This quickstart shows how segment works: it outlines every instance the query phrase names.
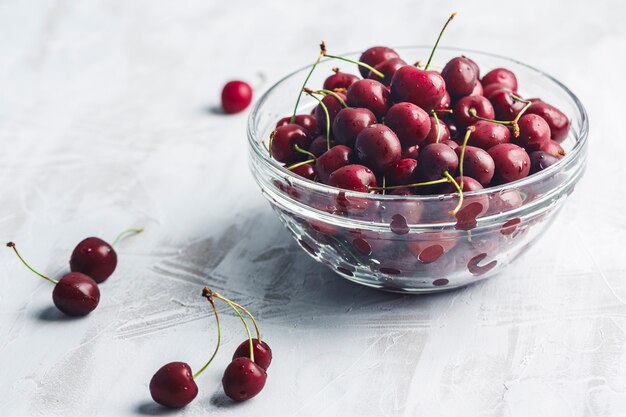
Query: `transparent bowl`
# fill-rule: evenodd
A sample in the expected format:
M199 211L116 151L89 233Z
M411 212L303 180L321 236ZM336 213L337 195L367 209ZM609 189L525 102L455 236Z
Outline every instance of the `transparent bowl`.
M270 158L264 146L278 119L291 114L297 94L310 67L303 68L287 76L270 88L258 101L249 117L248 128L250 168L262 192L299 245L315 259L349 280L368 286L389 291L415 293L435 292L460 287L494 275L501 271L536 241L551 223L584 172L587 150L588 120L584 107L573 93L557 80L535 68L511 59L482 52L440 47L435 56L435 62L444 63L454 56L465 55L476 61L484 74L492 68L504 67L514 71L518 78L521 95L529 97L538 96L557 107L572 119L568 137L561 143L568 153L562 160L541 172L511 183L465 194L465 202L456 217L447 212L458 203L458 195L398 196L350 192L311 181L295 175ZM343 71L350 69L350 64L327 59L319 64L307 86L321 86L333 67L340 65ZM430 51L430 46L396 48L407 62L426 59ZM304 98L299 113L307 113L317 104ZM357 59L358 53L345 55Z

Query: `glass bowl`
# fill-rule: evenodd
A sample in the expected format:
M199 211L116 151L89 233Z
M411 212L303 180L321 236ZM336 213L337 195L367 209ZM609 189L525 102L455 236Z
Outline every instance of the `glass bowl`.
M511 183L465 194L465 202L455 217L447 212L458 203L458 195L399 196L350 192L311 181L290 172L269 156L265 146L278 120L292 113L297 94L310 67L303 68L285 77L268 90L255 105L248 122L249 156L250 169L262 192L299 245L312 257L345 278L364 285L389 291L415 293L435 292L460 287L497 274L537 241L551 223L584 172L587 151L588 119L584 108L575 95L559 81L535 68L511 59L487 53L449 48L438 48L434 63L445 63L452 57L466 55L478 63L482 73L497 67L507 67L517 75L521 96L532 97L538 96L557 107L571 118L571 128L568 136L561 144L568 154L557 163L538 173ZM340 66L357 74L357 68L348 63L327 59L319 64L308 83L309 87L321 86L333 67ZM395 48L408 63L428 57L430 46ZM308 113L317 103L304 97L297 113ZM344 55L358 60L358 53Z

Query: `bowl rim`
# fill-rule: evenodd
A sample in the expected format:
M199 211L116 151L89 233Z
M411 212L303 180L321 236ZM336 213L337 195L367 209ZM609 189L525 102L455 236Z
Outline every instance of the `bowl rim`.
M557 173L566 163L579 158L588 141L589 127L588 113L579 98L563 83L549 74L537 68L512 58L503 55L472 49L461 48L450 46L439 46L437 50L444 50L461 54L473 54L486 56L514 63L546 78L564 91L574 104L580 119L580 128L576 130L570 128L577 139L575 145L561 160L542 171L512 182L469 192L463 193L468 196L490 195L503 192L536 183ZM269 156L268 152L261 144L255 132L255 123L260 110L272 92L286 80L312 66L311 64L299 68L284 76L266 90L254 105L248 117L247 128L248 144L260 160L277 175L287 175L290 181L312 190L323 192L343 192L349 195L355 195L383 201L389 200L396 201L400 200L413 201L441 201L441 196L451 197L458 193L443 193L427 195L400 195L369 193L343 189L304 178L286 169L277 161ZM432 48L432 46L424 45L406 45L393 48L397 50L420 49ZM338 56L350 56L360 54L360 51L341 54ZM324 58L319 63L331 60L331 58Z

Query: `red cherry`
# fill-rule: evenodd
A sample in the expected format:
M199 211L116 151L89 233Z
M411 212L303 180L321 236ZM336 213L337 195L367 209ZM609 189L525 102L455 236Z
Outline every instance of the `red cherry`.
M495 164L488 152L481 148L470 146L465 147L463 164L464 172L464 177L469 176L484 186L490 183L495 173ZM459 158L461 157L462 147L458 146L455 150Z
M504 125L487 121L481 121L476 122L473 126L473 131L469 139L468 144L487 150L497 144L510 142L511 133L508 127Z
M323 89L328 90L334 91L341 88L345 89L349 88L352 84L360 79L360 78L355 75L347 73L344 73L337 71L326 79L323 85Z
M84 316L88 314L98 306L100 297L100 292L96 282L87 275L77 272L72 272L63 276L54 287L52 295L54 304L59 310L68 315L75 316Z
M465 57L457 57L450 60L444 67L441 73L441 75L445 82L446 89L452 98L456 98L470 95L473 91L477 82L477 75L473 65Z
M347 101L349 106L368 109L380 120L385 114L391 104L389 97L389 91L383 84L377 81L369 79L363 79L365 80L360 80L351 85L347 92Z
M551 138L557 142L562 142L567 136L570 126L569 118L565 114L555 107L540 100L535 100L530 106L526 112L528 114L536 114L542 117L547 122L550 127L551 134Z
M428 144L435 143L437 142L437 131L438 133L437 121L434 117L430 116L430 124L431 128L427 136L421 145L424 146ZM447 140L451 139L451 133L449 128L447 124L439 119L439 142L443 142Z
M503 143L490 148L488 152L494 161L496 169L496 178L505 183L515 181L525 177L529 174L530 168L530 159L528 154L523 148L511 143Z
M390 170L399 161L401 154L401 145L399 139L389 127L381 124L374 124L362 130L357 137L355 143L355 147L356 159L372 169L376 174L383 174Z
M415 159L405 158L399 160L395 166L390 170L389 175L389 180L392 185L401 185L412 184L418 182L418 172L417 167L418 163Z
M370 169L362 165L352 164L339 168L331 174L328 183L332 186L348 190L364 192L369 192L370 187L376 187L377 185L375 176Z
M314 180L315 176L315 170L312 164L308 162L308 164L301 165L291 169L291 172L305 178L310 180Z
M389 59L394 58L400 58L397 52L390 48L382 46L376 46L368 49L361 54L359 61L373 67ZM359 70L361 74L365 78L369 74L370 70L363 66L359 66Z
M445 86L445 82L439 74L407 65L397 70L391 82L390 89L391 97L394 102L409 102L417 105L426 111L431 111L439 104L446 91Z
M80 242L73 251L70 260L70 270L74 272L79 272L89 276L98 283L104 282L115 270L117 263L117 256L115 251L112 246L100 238L94 237L89 237Z
M149 387L151 395L154 401L166 407L173 408L180 408L185 406L191 402L198 394L198 388L195 382L189 365L183 362L172 362L163 366L155 373L150 382Z
M350 146L354 146L357 135L365 128L374 124L377 122L376 117L369 109L349 107L341 110L337 115L333 123L333 135L339 144Z
M272 359L272 351L268 344L264 341L259 342L257 338L253 338L253 347L254 353L255 363L265 370L267 370L271 363ZM240 357L249 358L250 356L250 344L247 339L241 343L236 350L233 356L233 359Z
M317 123L316 118L312 115L301 115L303 114L295 116L294 124L302 127L307 134L310 138L314 138L318 131ZM285 125L290 124L291 116L289 116L281 119L277 122L276 127L277 128Z
M222 380L224 391L227 396L236 401L244 401L252 398L258 394L264 387L267 377L266 371L262 367L245 357L237 357L229 364L224 373Z
M380 82L386 86L389 86L394 75L398 69L408 64L400 58L391 58L387 60L380 63L374 67L375 69L384 75L384 78L379 77L378 75L370 71L367 78L375 80Z
M428 114L423 109L412 103L405 102L395 104L390 108L385 116L385 124L395 132L403 147L408 147L418 145L423 142L431 130L431 120Z
M459 163L457 155L449 146L442 143L434 143L426 146L421 150L418 160L418 165L421 176L425 181L431 181L440 179L444 177L444 172L448 171L452 176L456 171Z
M475 111L477 116L488 119L494 119L495 115L493 106L488 99L482 96L466 96L459 100L454 107L454 121L458 128L463 130L468 126L478 122L478 119L469 112L471 111Z
M352 159L352 149L343 145L337 145L320 156L315 162L315 170L321 183L328 183L331 174L340 168L350 164Z
M328 149L327 139L325 135L319 135L313 140L309 146L308 151L312 153L317 157L318 157L325 153ZM336 143L331 135L330 140L330 148L333 148L336 144Z
M516 92L518 87L518 83L515 74L511 71L504 68L497 68L484 75L481 81L484 88L485 87L491 84L499 84L504 86L510 89L514 92Z
M223 88L221 96L222 107L225 113L230 114L241 112L251 103L253 94L252 89L249 84L243 81L235 80L227 83Z
M501 88L491 93L489 99L492 104L495 116L499 120L509 121L514 119L524 107L525 103L513 99L513 92L509 89L505 88Z
M550 154L558 159L560 159L564 157L566 153L562 146L557 142L553 140L549 140L540 150Z
M539 150L550 141L550 128L547 122L541 117L535 114L525 114L518 120L519 132L519 137L517 138L520 145L531 151L535 150Z
M284 163L289 164L305 159L306 155L297 151L295 147L296 145L302 149L307 149L310 142L310 139L302 127L294 124L289 124L278 127L274 132L274 135L271 141L271 148L272 156L278 161Z
M334 119L339 112L339 111L345 107L337 97L341 98L345 103L346 99L346 95L342 93L335 93L335 95L331 94L326 95L322 100L327 109L331 128L333 124ZM326 135L326 113L321 105L317 105L314 111L315 117L317 121L318 131L322 134Z

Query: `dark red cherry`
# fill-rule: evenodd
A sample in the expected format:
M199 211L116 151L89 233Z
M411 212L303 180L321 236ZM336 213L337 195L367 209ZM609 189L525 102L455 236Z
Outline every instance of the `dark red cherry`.
M293 124L297 125L303 128L304 130L310 138L314 138L317 134L318 130L316 118L312 115L304 115L296 115L295 120ZM277 128L284 125L290 124L291 116L289 116L281 119L277 122L276 127Z
M325 135L319 135L313 140L309 146L308 151L312 153L318 157L328 150L327 139ZM337 144L332 136L330 138L330 148L334 147Z
M535 114L525 114L518 120L519 132L519 136L517 140L520 145L531 151L535 150L539 150L550 141L550 128L547 122L541 117Z
M409 147L421 144L428 135L431 129L431 123L430 116L423 109L412 103L405 102L395 104L390 108L385 116L385 124L395 132L403 147Z
M444 95L441 99L439 103L436 105L435 110L445 110L450 109L451 105L451 99L449 93L446 91Z
M495 178L504 183L515 181L525 177L529 174L530 168L530 159L528 154L523 148L511 143L502 143L491 148L487 151L495 163L496 171Z
M315 162L315 170L320 181L323 183L327 184L332 173L338 169L351 163L352 157L352 149L344 145L337 145L321 155Z
M344 106L339 99L338 101L337 96L341 98L345 103L346 99L346 95L338 92L336 95L329 94L325 96L322 100L328 111L330 123L331 128L334 120L334 119L340 110L344 108ZM326 114L324 110L321 105L316 105L314 113L316 119L319 133L325 135L326 133Z
M387 126L380 124L376 124L363 129L359 134L355 142L355 147L356 159L369 167L377 174L384 174L392 168L397 163L401 156L401 145L399 140L395 133Z
M552 165L558 162L559 159L552 155L546 152L542 151L535 151L530 154L530 173L533 174L543 170Z
M426 111L431 111L439 104L446 92L444 79L437 73L421 69L408 65L401 68L395 73L390 86L391 97L394 102L410 102L420 107Z
M456 177L455 180L458 185L462 187L463 192L468 192L480 190L484 188L480 182L469 176L465 175L461 181L461 177ZM446 194L459 193L455 186L451 183L447 183L443 190L444 193ZM488 204L488 198L487 201L487 205L485 205L485 209ZM488 196L483 196L486 198Z
M396 164L389 172L388 177L391 185L401 185L412 184L418 182L418 172L417 167L418 163L416 159L405 158L399 160Z
M401 158L406 158L417 159L419 154L420 147L417 145L402 149Z
M251 86L243 81L235 80L227 83L223 88L221 95L222 108L225 113L230 114L241 112L251 103L253 94Z
M476 112L477 116L488 119L492 119L495 117L494 108L488 99L482 96L466 96L459 100L454 107L454 121L458 128L464 130L469 126L477 122L477 118L470 114L470 110L472 109Z
M328 77L324 82L323 87L324 89L333 91L336 89L345 89L349 88L352 84L360 79L358 76L348 73L344 73L338 71Z
M315 170L313 166L314 165L310 163L308 164L301 165L295 168L291 169L291 172L305 178L310 180L314 180L316 173L315 175Z
M329 185L347 190L363 192L369 192L371 187L377 187L376 177L369 168L362 165L352 164L338 169L331 174L329 180Z
M492 95L497 91L503 89L512 92L512 90L511 89L500 84L495 83L486 86L482 86L483 90L483 94L481 94L491 100Z
M236 401L244 401L255 397L263 388L265 384L267 376L266 371L256 363L252 362L249 358L243 357L237 357L229 364L225 371L222 379L222 383L225 394L232 399Z
M338 144L346 145L352 147L354 145L357 135L365 128L376 123L377 121L376 117L368 108L359 108L349 107L341 110L337 115L333 123L333 135Z
M193 378L192 371L188 364L181 362L171 362L160 368L153 376L150 382L149 387L151 395L154 401L166 407L173 408L182 408L191 402L198 395L198 388Z
M54 304L59 310L68 315L75 316L84 316L88 314L98 306L100 297L100 292L95 280L85 274L78 272L70 272L62 277L54 287L52 295Z
M307 149L311 140L302 127L294 124L289 124L276 128L271 144L271 150L273 158L282 163L290 164L304 159L308 156L300 152L296 151L295 144L302 149Z
M380 82L386 86L389 86L394 75L398 69L408 64L400 58L391 58L378 64L374 68L380 72L385 76L381 77L371 71L366 77Z
M511 134L509 128L504 125L487 121L478 121L473 126L473 131L469 139L468 144L487 150L497 144L510 142Z
M510 89L500 88L490 94L489 100L491 101L494 111L495 117L499 120L509 121L514 119L523 108L525 105L524 103L513 99L513 94Z
M497 68L492 70L483 76L481 81L484 88L485 87L491 84L499 84L504 86L510 89L514 92L516 92L518 87L517 79L514 73L504 68Z
M389 91L383 84L377 81L368 79L360 80L351 85L347 92L347 102L350 107L356 107L369 109L379 120L384 116L391 104L389 98Z
M467 62L471 65L474 70L478 80L479 78L480 80L480 71L479 67L476 63L476 62L469 58L465 56L462 56L463 58L467 60Z
M111 245L99 238L95 237L90 237L81 241L75 248L72 253L70 260L70 270L74 272L79 272L89 276L98 283L104 282L115 270L117 263L117 256L115 251Z
M264 341L259 342L257 338L252 338L255 362L256 364L265 370L267 370L272 360L272 351L268 344ZM236 350L233 356L233 359L240 357L250 358L250 343L247 339L241 343Z
M359 61L373 67L389 59L394 58L400 58L397 52L390 48L382 46L376 46L368 49L361 54ZM361 74L365 79L370 71L366 68L362 66L359 66L359 70Z
M463 174L468 176L474 179L484 186L490 183L495 173L495 164L488 152L480 148L466 145L464 153L463 166L464 169ZM455 150L460 160L462 151L462 147L460 146Z
M484 95L484 90L482 85L480 81L477 81L470 95L475 96L480 96Z
M448 146L452 149L455 150L459 148L460 147L459 143L451 139L447 139L439 142L445 144Z
M445 82L446 89L452 98L457 98L469 95L472 93L478 79L474 66L465 57L455 57L446 64L441 72L441 75Z
M425 181L432 181L444 178L444 172L448 171L450 175L454 175L457 169L459 161L456 152L447 145L442 143L432 143L422 148L418 160L418 164L420 175Z
M438 130L437 125L437 120L432 116L430 117L431 127L429 132L422 145L425 145L437 142L437 134ZM451 136L449 128L447 124L441 120L439 120L439 142L442 142L451 139Z
M546 152L550 154L558 159L560 159L564 157L566 153L562 146L557 142L553 140L549 140L540 150Z
M536 114L542 117L547 122L550 127L551 134L551 138L557 142L562 142L567 136L570 126L569 118L565 114L555 107L549 104L539 100L533 102L527 110L525 114Z

